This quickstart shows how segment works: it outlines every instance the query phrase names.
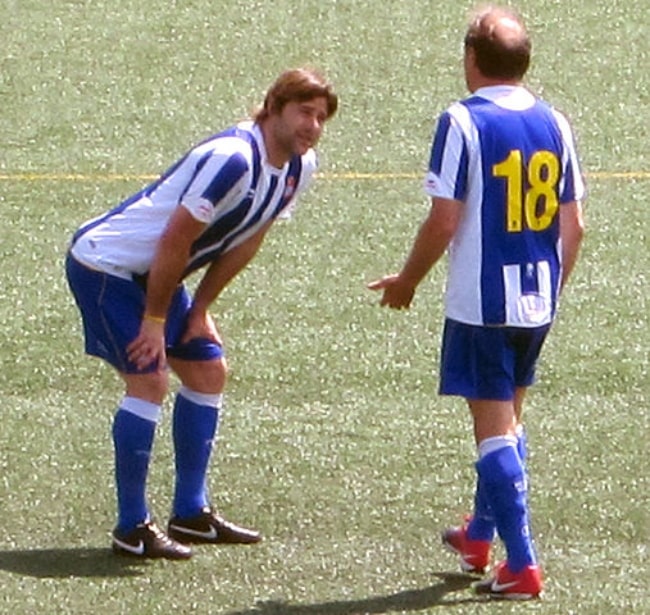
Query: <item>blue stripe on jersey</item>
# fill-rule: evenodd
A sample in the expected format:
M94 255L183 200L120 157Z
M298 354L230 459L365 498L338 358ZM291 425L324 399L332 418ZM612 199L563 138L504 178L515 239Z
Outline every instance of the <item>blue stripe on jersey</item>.
M131 196L116 207L108 211L102 216L90 220L87 224L82 226L73 234L71 246L75 244L78 239L86 233L104 222L113 216L122 212L132 204L137 201L142 197L146 190L146 188Z
M520 265L520 277L522 294L536 294L540 291L538 282L537 263L528 263Z
M146 196L150 195L192 155L200 148L210 142L222 137L236 136L236 133L241 132L237 127L233 127L213 135L201 141L170 167L161 175L159 179L154 182L143 191ZM212 150L206 150L201 157L198 158L194 170L190 179L187 183L186 187L181 196L179 203L182 202L182 198L192 182L208 160L212 154Z
M103 223L108 219L117 214L124 212L128 207L142 198L151 196L160 185L178 169L199 146L196 146L182 157L165 171L158 179L144 187L143 189L127 198L116 207L110 210L100 217L92 220L87 224L81 227L73 234L72 245L82 236L90 230ZM210 157L211 152L208 152L198 159L191 177L186 187L181 196L181 202L183 195L198 173ZM203 141L199 145L204 144L220 136L231 132L230 130L218 135L214 135Z
M248 223L242 229L230 229L230 236L224 238L225 233L220 224L214 227L215 231L214 235L221 236L221 240L216 236L217 242L212 249L205 252L191 262L185 271L183 277L200 268L204 265L218 258L239 235L248 229L259 220L271 201L278 185L278 177L272 176L270 186L263 203ZM247 212L250 207L252 200L247 205ZM215 242L207 241L205 243L208 245ZM191 250L194 252L194 245Z
M227 249L236 238L250 228L259 221L272 200L278 185L278 180L277 176L271 176L270 186L260 207L244 227L231 229L229 236L223 236L220 242L216 236L217 242L211 241L203 242L209 245L213 243L214 247L191 262L184 274L185 276L206 264L214 260ZM222 230L220 222L214 227L215 231L214 235L225 235ZM194 254L194 245L191 250ZM247 208L250 209L250 203Z
M570 162L569 162L564 170L564 183L562 191L560 195L560 203L566 203L575 200L575 182L574 169Z
M225 136L234 136L246 140L251 146L253 165L251 183L246 197L232 210L212 223L193 244L190 252L191 256L196 254L212 244L216 247L195 259L191 260L183 275L185 277L211 260L224 249L223 240L231 233L238 228L250 210L261 171L261 156L257 142L251 133L235 127L221 134Z
M279 203L274 213L274 217L277 217L293 198L296 189L299 183L302 170L302 157L296 156L291 159L285 182L285 193Z
M246 231L258 222L272 201L278 186L278 180L277 176L272 176L269 189L259 209L243 228L233 233L234 227L227 224L226 217L220 219L214 227L205 231L196 243L192 250L193 254L213 243L214 248L202 254L192 262L185 272L185 276L213 260L226 250L239 234ZM299 184L302 171L302 157L294 156L290 161L285 180L285 193L279 201L271 217L276 218L289 203L293 197L296 189ZM245 200L247 204L246 209L246 214L252 203L252 198ZM259 175L259 170L254 174L256 179Z
M469 153L467 143L463 139L463 146L460 159L457 176L455 181L454 194L454 199L461 201L465 199L467 192L468 169Z
M441 171L443 159L443 155L451 122L451 115L447 112L443 112L439 119L434 140L432 147L429 168L434 174L439 175Z
M264 213L269 206L275 194L278 184L278 176L272 175L270 179L270 186L261 205L246 225L242 231L246 230L257 223L261 218ZM236 238L233 234L224 244L222 249L224 249Z
M214 177L202 195L206 199L214 205L226 196L226 195L248 170L248 163L244 156L240 153L236 153L229 157L229 158L220 170Z
M561 162L563 150L560 130L548 106L538 101L527 111L515 111L504 109L485 99L473 96L464 102L478 131L481 149L483 188L481 215L482 244L481 249L481 293L483 321L486 325L500 325L506 321L504 291L503 266L517 264L522 267L522 281L526 287L523 291L536 292L530 280L526 281L526 272L530 270L529 264L535 265L541 261L547 261L550 266L552 288L557 290L560 266L557 244L559 236L559 218L557 214L546 229L534 231L526 227L518 232L508 232L506 223L507 213L507 183L503 177L494 177L493 167L507 159L513 150L519 150L526 165L535 153L541 151L551 151ZM520 200L524 201L525 193L530 187L526 180ZM553 311L557 298L553 295Z

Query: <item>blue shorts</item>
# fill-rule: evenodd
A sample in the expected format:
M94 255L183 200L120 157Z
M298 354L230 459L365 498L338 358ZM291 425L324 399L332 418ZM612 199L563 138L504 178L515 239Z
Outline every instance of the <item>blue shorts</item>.
M138 336L145 308L146 288L143 281L125 279L87 268L68 254L66 261L66 273L69 285L81 313L84 331L86 353L104 359L122 373L148 373L157 370L156 364L140 370L128 359L126 346ZM212 339L196 338L184 344L180 344L192 302L191 297L183 285L179 285L174 295L168 311L165 332L167 347L167 356L192 361L202 361L218 359L224 356L223 348Z
M489 327L469 325L446 319L443 334L441 357L439 394L444 395L458 395L467 399L496 400L508 401L513 399L516 387L529 387L534 382L536 365L542 346L550 328L550 324L535 328Z

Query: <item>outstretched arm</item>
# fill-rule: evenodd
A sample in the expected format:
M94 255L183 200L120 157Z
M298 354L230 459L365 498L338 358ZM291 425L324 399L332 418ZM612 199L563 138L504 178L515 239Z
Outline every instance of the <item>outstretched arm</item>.
M462 202L454 200L434 198L429 215L421 225L408 257L400 273L386 276L369 284L368 288L372 290L383 290L383 295L379 305L397 309L408 308L413 298L416 288L432 267L442 256L457 230L460 221L462 210Z

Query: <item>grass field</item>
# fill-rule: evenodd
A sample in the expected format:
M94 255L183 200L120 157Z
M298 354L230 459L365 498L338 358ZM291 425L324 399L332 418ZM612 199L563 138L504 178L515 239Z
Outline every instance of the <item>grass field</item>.
M466 412L461 401L435 395L444 265L432 271L408 313L381 311L365 283L398 267L428 206L419 188L436 114L464 93L459 54L469 2L337 0L257 0L253 2L82 0L7 0L1 5L0 136L0 398L0 510L5 526L0 542L0 613L215 613L229 615L318 615L420 613L640 614L650 612L649 590L649 283L650 93L648 79L650 8L645 0L521 0L535 43L529 85L573 117L590 189L584 252L540 364L540 382L531 392L528 411L534 533L547 576L545 600L516 606L478 602L437 539L440 528L459 520L470 504L474 455ZM108 548L114 517L110 424L121 390L109 368L83 355L79 319L63 279L62 264L68 238L77 225L140 187L194 142L248 114L280 69L306 63L322 67L337 84L342 107L321 141L322 173L292 222L275 228L256 261L226 291L213 308L226 340L232 372L211 482L215 502L225 515L262 529L267 540L252 548L199 548L190 563L131 563L112 558ZM171 498L172 470L168 406L155 447L150 484L152 510L165 522Z

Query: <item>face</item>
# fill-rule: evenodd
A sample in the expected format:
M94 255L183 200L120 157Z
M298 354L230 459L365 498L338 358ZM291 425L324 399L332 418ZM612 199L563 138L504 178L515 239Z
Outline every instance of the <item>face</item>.
M303 155L319 141L327 116L327 100L322 96L302 102L293 101L286 104L279 115L275 116L274 133L277 145L289 155Z

